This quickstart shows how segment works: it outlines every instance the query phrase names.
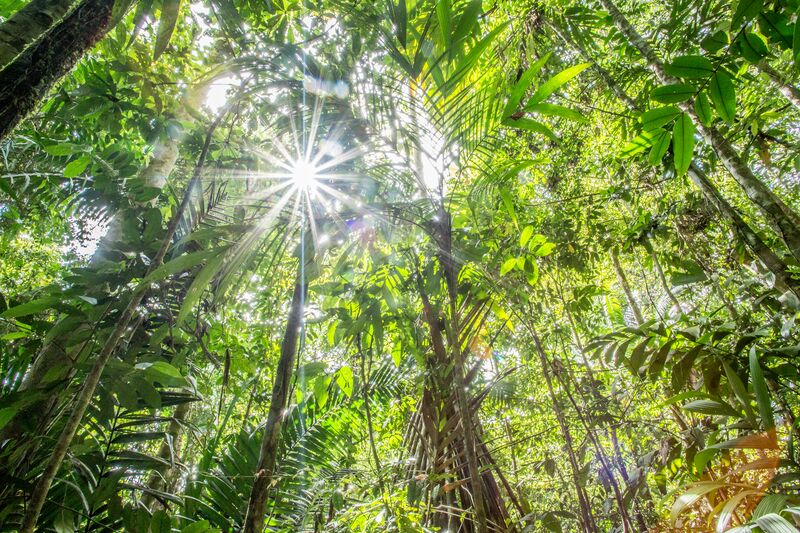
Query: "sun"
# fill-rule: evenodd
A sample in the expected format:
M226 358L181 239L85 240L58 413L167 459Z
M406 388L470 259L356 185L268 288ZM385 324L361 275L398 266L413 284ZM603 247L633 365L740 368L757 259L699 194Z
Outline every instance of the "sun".
M308 190L315 189L317 184L317 180L319 176L317 167L314 164L304 160L293 162L291 173L291 180L296 187L301 190Z

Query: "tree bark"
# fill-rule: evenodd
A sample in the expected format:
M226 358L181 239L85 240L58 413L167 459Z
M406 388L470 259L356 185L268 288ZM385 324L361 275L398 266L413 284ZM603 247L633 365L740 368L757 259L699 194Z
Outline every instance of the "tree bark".
M638 304L635 299L629 285L624 271L621 266L619 259L617 249L612 248L610 253L614 269L619 283L622 288L635 319L637 326L641 326L645 322Z
M34 42L56 22L62 18L73 4L75 0L32 0L25 5L0 25L0 69L6 66L28 46Z
M452 246L451 216L442 203L439 208L438 221L433 223L439 254L439 261L444 273L450 304L450 319L447 331L448 341L454 364L454 392L460 418L468 472L471 480L472 498L477 533L487 533L487 521L483 490L483 483L478 463L475 432L472 415L466 395L467 385L464 356L461 346L461 333L458 321L457 301L458 297L457 282L459 269L454 258Z
M529 324L528 328L533 340L552 402L553 408L567 451L579 505L581 527L587 533L595 533L599 531L592 514L587 493L580 481L580 466L575 455L573 440L565 418L561 410L552 382L552 378L550 374L550 365L543 347L536 331Z
M36 108L41 100L58 80L71 70L86 51L105 35L109 28L114 0L83 0L77 7L42 36L37 42L26 49L0 71L0 141L6 138L23 119Z
M151 474L146 486L149 489L157 491L169 491L174 483L176 469L174 463L178 454L181 432L191 404L187 402L180 404L176 407L166 433L165 439L159 448L158 458L170 462L170 466L159 467ZM142 500L144 505L154 511L163 507L163 503L148 493L144 493Z
M775 276L776 286L783 291L791 290L797 294L798 283L792 279L786 264L761 238L747 223L735 208L730 205L704 173L696 164L692 163L688 172L689 176L706 198L717 210L720 214L730 222L737 236L763 265L771 273Z
M647 248L651 258L659 280L665 292L673 304L678 310L680 314L683 314L683 309L680 302L672 291L666 278L654 247L648 241L646 248Z
M800 91L797 87L786 81L784 77L770 65L766 60L763 60L755 65L757 69L767 75L771 82L786 99L795 107L800 109Z
M244 528L244 533L263 533L267 499L274 475L279 438L285 415L290 390L292 374L297 351L304 310L304 299L307 286L300 278L295 285L280 351L280 356L274 379L270 406L262 440L259 459L256 469L254 482L249 499Z
M691 102L684 102L679 105L692 119L702 137L712 146L719 158L752 202L759 208L775 231L782 239L794 257L800 261L800 217L776 195L764 185L737 153L734 148L715 127L704 125L699 119ZM677 83L677 80L666 72L662 63L648 43L635 29L611 0L599 0L609 13L617 28L642 55L661 83L668 84Z

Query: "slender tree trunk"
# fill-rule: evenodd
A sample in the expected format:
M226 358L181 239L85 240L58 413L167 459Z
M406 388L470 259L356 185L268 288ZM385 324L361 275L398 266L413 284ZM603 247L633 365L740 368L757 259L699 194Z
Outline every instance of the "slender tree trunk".
M786 81L784 77L769 64L766 60L763 60L755 65L757 69L767 75L772 83L787 100L795 107L800 109L800 91L797 87Z
M0 141L6 138L18 124L22 120L37 107L40 101L58 80L70 71L87 50L105 35L109 28L114 0L82 0L80 4L46 33L34 44L30 46L0 71Z
M630 478L627 471L619 442L617 434L616 427L612 426L610 430L610 438L612 442L614 457L615 461L618 465L618 469L622 478L629 492L635 488L630 485ZM648 531L647 523L643 516L639 502L634 493L632 498L632 502L634 507L634 514L640 531L644 532Z
M635 299L626 277L625 273L621 266L619 259L617 250L612 247L610 254L615 272L619 283L622 288L635 319L637 326L641 326L645 322L638 304Z
M273 480L278 448L278 443L288 403L291 381L303 317L305 293L307 286L298 278L292 297L284 335L280 349L280 356L274 379L270 406L262 440L259 459L256 469L254 482L249 499L244 528L244 533L263 533L267 498Z
M190 402L180 404L176 407L169 424L164 441L159 448L158 458L170 462L170 466L163 466L152 472L146 486L149 489L157 491L169 491L175 477L175 462L178 458L181 432L186 418L190 409ZM142 501L144 505L152 510L162 508L163 504L149 493L144 493Z
M706 198L717 210L721 215L729 221L738 237L769 272L775 276L777 287L785 291L792 290L797 294L797 282L792 279L786 264L761 238L747 223L735 208L728 203L699 167L692 163L687 173Z
M532 336L551 399L554 412L561 431L571 467L573 480L578 500L582 530L588 533L597 533L599 530L593 517L587 493L580 480L580 466L575 455L574 446L571 434L554 389L550 372L550 365L543 347L533 326L528 325L528 329Z
M679 103L681 109L691 117L701 135L713 148L722 162L753 203L760 209L776 232L780 235L787 247L796 259L800 260L800 217L776 195L760 181L731 145L717 129L712 126L705 126L699 119L691 102ZM665 71L663 65L649 44L635 29L611 0L599 0L609 13L617 28L642 55L661 83L668 84L678 82Z
M561 382L562 387L585 431L588 439L594 448L596 456L601 465L605 471L615 497L622 521L623 531L627 533L632 530L632 526L630 516L626 507L623 495L615 476L613 470L604 450L595 434L592 426L583 414L583 411L576 401L571 392L569 385L559 374L555 374L556 379ZM577 384L575 379L571 372L567 371L568 376L573 385L577 388ZM545 362L552 366L551 362L545 358Z
M99 382L106 364L125 335L132 320L138 313L138 308L144 298L147 287L139 286L134 290L126 307L110 335L106 340L92 367L86 377L76 399L71 412L61 433L58 438L42 475L34 487L23 521L21 529L22 533L32 533L34 529L50 488L59 470ZM191 200L194 188L200 180L201 172L207 156L213 134L224 114L222 112L208 130L203 147L192 177L187 187L181 202L169 223L160 247L153 258L147 272L151 273L161 265L171 244L178 227Z
M672 303L678 310L680 314L683 314L683 310L680 302L672 291L663 271L655 249L652 245L652 243L647 242L647 248L651 258L655 270L662 287Z
M0 69L6 66L28 46L35 41L57 21L65 15L75 0L32 0L25 5L0 25Z

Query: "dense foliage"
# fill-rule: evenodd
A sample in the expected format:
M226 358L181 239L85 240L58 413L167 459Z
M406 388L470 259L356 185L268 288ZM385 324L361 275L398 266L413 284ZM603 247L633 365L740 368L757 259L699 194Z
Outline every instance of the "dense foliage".
M800 324L800 2L793 0L624 1L532 0L10 0L0 10L0 531L168 532L687 531L791 533L800 523Z

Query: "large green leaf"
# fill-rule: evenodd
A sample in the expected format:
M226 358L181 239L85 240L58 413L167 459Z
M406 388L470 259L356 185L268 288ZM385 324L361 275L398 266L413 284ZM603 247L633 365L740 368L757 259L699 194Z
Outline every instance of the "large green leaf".
M728 75L724 72L718 70L712 77L709 83L709 91L712 101L717 112L722 119L730 124L734 122L736 111L736 95L733 83Z
M749 356L749 360L751 383L755 395L762 426L766 429L774 428L773 408L771 403L769 390L762 370L759 361L755 346L750 349Z
M687 113L682 113L673 126L673 149L676 172L682 176L687 172L692 160L695 141L694 137L695 129L691 118Z
M707 58L697 55L678 56L669 64L664 67L668 74L681 78L696 79L705 78L711 75L714 71L714 66Z
M529 68L525 71L513 87L503 113L503 117L509 117L515 112L535 77L550 57L551 53L547 53L540 58Z
M592 64L588 63L582 63L568 68L560 72L549 79L537 89L526 105L526 109L545 100L557 90L577 76Z
M681 113L679 109L673 106L665 106L648 110L639 117L644 131L650 131L661 127L675 120Z
M662 86L655 89L651 92L651 98L661 103L669 104L682 102L691 99L697 90L694 85L683 83L679 83Z
M739 0L736 6L731 23L732 28L738 29L741 24L756 17L761 11L765 0Z
M157 60L163 53L168 45L176 26L180 10L181 0L163 0L154 50L154 60Z

